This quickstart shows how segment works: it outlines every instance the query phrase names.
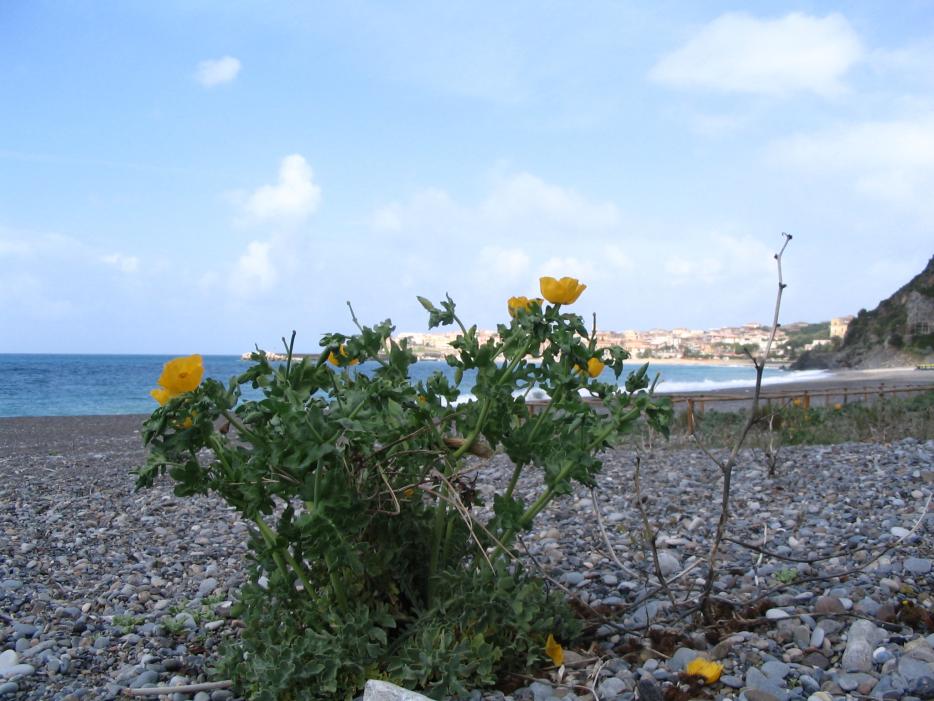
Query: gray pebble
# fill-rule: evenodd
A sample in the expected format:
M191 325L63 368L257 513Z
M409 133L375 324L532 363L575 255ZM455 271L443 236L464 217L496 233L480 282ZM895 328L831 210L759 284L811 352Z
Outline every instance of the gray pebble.
M927 558L909 557L904 562L904 568L912 574L923 575L930 573L932 569L932 561Z
M601 682L597 689L599 698L604 699L609 699L613 698L627 690L626 684L620 679L615 677L611 677Z
M139 688L148 685L153 685L157 683L159 679L159 673L151 670L146 670L139 674L130 684L130 688Z

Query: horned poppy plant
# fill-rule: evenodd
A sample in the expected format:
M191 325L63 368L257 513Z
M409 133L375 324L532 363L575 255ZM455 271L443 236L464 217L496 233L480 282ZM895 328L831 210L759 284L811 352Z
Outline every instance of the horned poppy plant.
M507 303L509 313L512 318L516 317L519 311L522 310L528 311L534 302L540 304L544 301L540 298L534 298L530 299L524 296L516 296L514 297L510 297Z
M176 358L165 363L162 372L157 381L158 387L150 392L151 396L162 406L174 397L194 390L201 382L204 371L202 355L195 354L188 356Z
M150 391L150 395L161 405L165 405L172 397L171 393L163 387L159 387Z
M557 279L547 276L540 277L540 289L545 299L554 304L570 304L575 302L587 286L579 282L576 278L564 277Z
M341 364L340 360L332 350L328 356L327 361L333 365L338 366ZM346 350L344 345L341 345L339 349L339 353L342 358L347 358ZM356 359L350 359L348 365L355 365L360 362Z
M592 358L588 360L587 371L591 378L597 378L603 371L606 365L598 358Z
M701 677L707 684L713 684L719 680L723 670L723 666L719 663L708 660L701 657L697 657L688 663L685 668L685 672L689 675Z
M560 667L563 663L564 659L564 652L562 646L554 639L553 634L549 634L546 641L545 650L546 653L556 667Z

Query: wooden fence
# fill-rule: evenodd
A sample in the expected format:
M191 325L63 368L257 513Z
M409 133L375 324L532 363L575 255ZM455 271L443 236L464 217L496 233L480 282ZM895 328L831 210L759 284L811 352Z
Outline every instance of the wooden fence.
M844 385L806 389L785 389L774 386L763 386L760 396L760 404L767 409L778 403L782 406L793 404L808 410L812 406L832 406L836 404L845 405L852 402L870 402L884 399L888 396L909 396L915 393L934 391L934 381L930 384L919 384L904 385L880 383L876 385ZM671 399L675 409L682 407L686 410L689 431L693 430L696 415L701 415L707 410L730 411L749 406L753 397L753 391L751 387L746 393L725 392L707 393L659 393ZM548 400L527 400L531 413L536 413L547 405ZM586 399L589 403L600 405L600 399Z

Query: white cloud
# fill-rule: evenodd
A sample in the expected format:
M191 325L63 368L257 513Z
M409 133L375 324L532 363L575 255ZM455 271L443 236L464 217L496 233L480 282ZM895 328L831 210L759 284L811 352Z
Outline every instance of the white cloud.
M11 240L7 240L0 238L0 256L26 256L33 252L33 247L28 243L24 241Z
M277 184L261 186L249 195L243 205L244 210L252 219L260 221L272 220L302 222L316 210L321 201L321 189L313 180L313 171L304 158L298 154L292 154L282 159L279 171Z
M750 277L760 279L767 278L770 271L774 272L774 251L759 240L749 236L738 236L722 234L713 234L706 237L689 256L673 251L663 263L663 267L671 283L678 285L692 283L712 284L724 280L738 280Z
M625 252L621 246L614 244L610 244L605 246L603 251L604 255L604 260L610 264L618 272L624 272L632 270L635 267L631 256Z
M530 258L523 249L492 246L488 246L481 249L479 256L479 262L478 266L484 276L494 276L501 281L515 282L522 278L530 264Z
M577 278L584 282L591 281L598 277L599 274L594 264L589 261L583 261L575 257L564 257L556 256L548 259L539 266L539 276L550 276L558 278L568 276Z
M549 183L529 173L521 172L496 179L489 193L478 203L472 206L459 203L442 189L426 188L416 193L405 203L394 203L378 208L369 218L372 230L437 241L439 236L479 245L487 244L499 247L503 239L539 246L617 231L621 221L620 211L613 203L593 201L572 189Z
M930 194L934 189L934 113L900 120L871 122L843 125L825 131L799 134L773 143L768 150L768 156L773 162L800 170L808 177L827 176L841 179L856 191L925 216L934 216L934 202Z
M795 12L778 19L759 19L744 13L726 13L706 25L683 46L662 58L649 72L650 79L675 87L708 89L730 93L746 93L782 96L799 92L809 92L824 96L834 95L846 90L842 80L849 69L863 57L864 53L859 37L844 16L834 13L822 18Z
M4 313L17 312L25 312L29 316L39 320L59 319L67 316L74 311L74 305L70 300L56 299L50 295L46 285L40 276L34 274L22 272L16 272L0 275L0 306L6 307Z
M139 259L134 256L129 256L117 253L102 256L101 261L106 264L112 266L125 273L133 273L137 271L139 267Z
M203 87L210 87L231 82L235 80L241 68L241 64L239 60L230 56L225 56L218 59L212 59L201 61L198 65L195 74L195 78Z
M588 200L574 190L549 183L534 175L522 171L501 180L480 207L481 214L487 219L498 224L545 221L552 227L564 227L591 230L608 230L619 224L619 212L615 205L609 202L597 203Z
M278 277L276 269L270 257L271 246L270 242L262 242L254 241L249 243L245 252L238 260L231 281L231 288L234 292L243 296L249 296L255 293L267 291L276 283Z

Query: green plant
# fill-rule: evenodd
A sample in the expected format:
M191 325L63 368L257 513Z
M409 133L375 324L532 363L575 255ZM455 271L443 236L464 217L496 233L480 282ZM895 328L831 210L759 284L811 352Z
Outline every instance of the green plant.
M773 573L772 577L782 584L790 584L795 581L798 575L797 569L793 568L784 568Z
M189 630L184 619L180 619L175 616L170 616L166 615L160 622L160 625L172 636L177 637Z
M112 617L111 622L114 627L121 631L122 634L130 633L143 623L143 619L142 617L129 614L117 614Z
M244 588L236 613L247 623L239 646L229 650L222 668L233 676L239 690L256 699L353 698L367 678L379 677L424 690L436 697L495 682L500 675L543 662L547 634L570 639L576 629L569 608L514 562L513 542L555 498L570 492L575 481L589 486L602 465L598 453L644 418L657 430L667 434L671 404L652 395L645 365L627 376L624 390L599 378L605 367L619 380L628 354L620 347L599 348L580 316L561 310L584 290L576 280L542 281L548 301L513 298L508 305L512 319L486 341L462 323L449 296L437 306L420 297L431 327L456 324L460 331L446 360L453 371L453 382L439 371L424 381L412 382L409 370L416 359L404 342L395 342L389 320L350 335L326 334L319 358L294 359L290 340L285 364L273 365L262 352L253 353L251 367L225 385L211 378L202 383L196 355L167 364L154 395L163 405L144 423L143 436L151 451L146 465L138 470L138 486L150 486L158 475L169 473L180 496L216 491L256 526L251 538L252 584ZM492 497L492 517L480 519L468 456L488 456L494 448L504 450L514 465L507 487ZM541 491L527 502L515 490L522 473L533 468L541 472ZM544 410L533 414L524 397L537 386L551 397ZM474 402L457 403L467 370L475 371ZM240 401L243 384L262 389L262 400ZM600 412L583 399L582 392L603 400Z

